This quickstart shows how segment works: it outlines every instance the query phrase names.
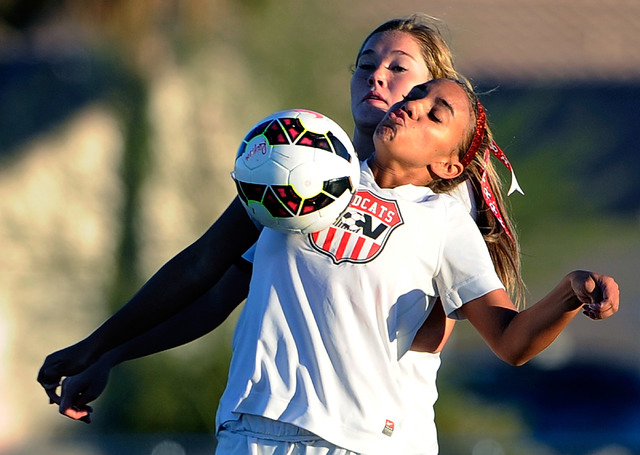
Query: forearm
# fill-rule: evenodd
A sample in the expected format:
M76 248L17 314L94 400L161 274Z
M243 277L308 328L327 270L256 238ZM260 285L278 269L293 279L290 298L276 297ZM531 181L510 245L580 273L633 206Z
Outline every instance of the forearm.
M503 355L512 365L521 365L527 362L544 350L553 342L569 323L581 310L582 304L572 289L570 276L568 274L554 289L538 302L519 313L515 314L506 327L504 334L504 340L499 344L506 348Z
M582 304L576 295L572 286L572 273L563 278L557 286L540 301L521 312L517 311L506 293L502 290L497 290L466 304L462 308L464 313L499 358L513 365L522 365L539 353L552 343L559 334L581 309Z
M243 271L233 265L217 284L193 303L155 327L104 354L112 366L128 360L146 356L188 343L207 334L219 326L247 296L250 278L250 273Z
M130 301L106 321L83 342L85 348L90 350L89 356L94 359L113 348L156 326L193 302L214 286L234 262L256 241L258 232L237 198L203 236L168 262L149 279Z

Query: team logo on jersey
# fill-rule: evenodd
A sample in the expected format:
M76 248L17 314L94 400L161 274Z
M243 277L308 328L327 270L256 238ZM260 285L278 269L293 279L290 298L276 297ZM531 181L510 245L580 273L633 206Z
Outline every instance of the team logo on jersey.
M395 426L393 421L386 419L385 425L382 431L383 434L390 437L393 433L394 429Z
M312 245L319 251L330 256L335 263L346 262L363 263L372 260L381 252L394 229L403 224L403 222L396 201L384 199L367 191L358 191L354 196L349 207L335 223L327 229L310 235Z

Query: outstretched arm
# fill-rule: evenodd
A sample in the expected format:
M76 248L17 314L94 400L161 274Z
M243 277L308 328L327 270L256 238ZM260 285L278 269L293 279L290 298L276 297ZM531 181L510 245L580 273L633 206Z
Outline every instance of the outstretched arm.
M111 369L121 362L149 355L188 343L208 333L220 325L247 296L250 278L250 273L233 265L217 284L195 302L154 328L106 353L96 362L84 371L74 376L68 377L62 382L62 391L60 397L53 395L53 401L59 405L59 412L71 418L89 423L92 409L88 404L100 396L106 387Z
M233 265L216 285L193 303L174 315L166 321L141 335L114 349L117 353L112 359L114 365L129 360L146 356L186 344L207 334L222 324L233 311L247 297L251 275L249 271L245 271Z
M38 374L38 379L52 399L62 377L78 374L98 359L102 354L148 330L167 319L180 310L196 300L215 284L238 258L257 240L258 232L237 197L216 222L195 242L173 258L152 276L130 301L85 339L69 347L51 354L47 357Z
M566 276L547 296L526 310L518 312L504 290L493 291L462 306L461 310L499 358L513 365L522 365L546 348L559 334L582 308L585 315L595 320L610 317L619 309L619 292L617 283L610 277L586 271L574 271Z

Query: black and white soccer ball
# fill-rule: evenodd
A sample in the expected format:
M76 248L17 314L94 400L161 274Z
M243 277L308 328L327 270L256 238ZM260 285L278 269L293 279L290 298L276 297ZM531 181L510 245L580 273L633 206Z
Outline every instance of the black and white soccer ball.
M278 112L267 117L254 126L244 139L238 151L232 176L236 184L239 197L249 214L262 225L288 233L311 233L319 231L331 225L348 206L359 184L360 168L356 153L348 135L337 123L320 113L301 109L292 109Z

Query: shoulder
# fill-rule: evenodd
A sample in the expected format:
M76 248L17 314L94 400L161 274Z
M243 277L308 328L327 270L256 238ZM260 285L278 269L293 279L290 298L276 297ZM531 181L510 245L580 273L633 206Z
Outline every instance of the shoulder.
M437 209L441 214L443 222L460 223L463 225L469 224L475 226L475 223L469 212L469 210L465 203L456 196L444 193L433 193L421 203L422 206Z
M440 202L452 215L459 216L466 215L466 217L470 217L469 210L465 202L459 199L458 195L448 194L438 194L436 195L440 201Z
M461 202L464 206L467 211L472 217L473 219L477 219L477 208L474 195L472 186L469 180L467 180L457 185L454 189L450 191L450 195Z

